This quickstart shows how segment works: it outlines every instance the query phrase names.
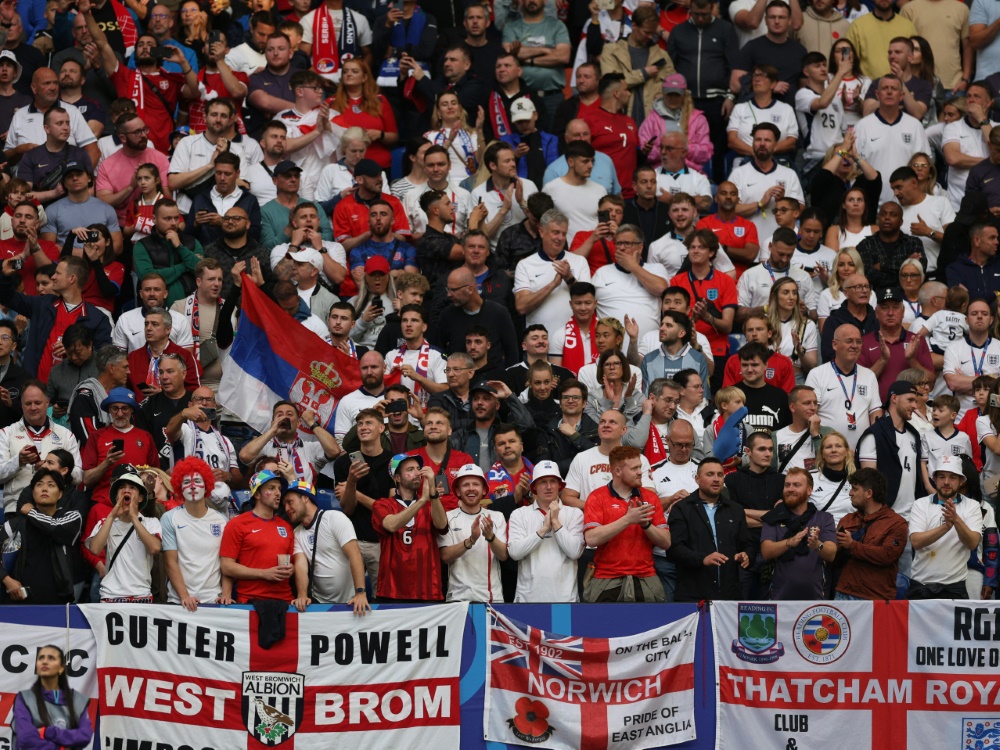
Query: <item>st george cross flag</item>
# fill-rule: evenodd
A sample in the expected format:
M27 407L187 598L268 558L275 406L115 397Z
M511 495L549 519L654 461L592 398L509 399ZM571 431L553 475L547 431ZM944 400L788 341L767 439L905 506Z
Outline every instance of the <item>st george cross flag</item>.
M638 749L676 744L696 739L694 716L694 662L698 617L697 612L653 630L626 637L589 638L552 634L512 620L488 607L489 661L486 676L484 727L486 740L533 747L581 750Z
M242 310L237 331L219 387L219 402L261 433L270 425L272 404L287 399L296 404L301 413L310 408L325 427L332 424L335 408L341 397L361 386L358 361L326 342L294 320L244 275L242 287Z

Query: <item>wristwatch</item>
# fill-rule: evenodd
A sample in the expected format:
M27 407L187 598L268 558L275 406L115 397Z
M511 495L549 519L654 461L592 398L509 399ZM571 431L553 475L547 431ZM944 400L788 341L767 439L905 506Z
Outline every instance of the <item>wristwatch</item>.
M355 593L366 593L366 589L363 587L359 587L355 589Z

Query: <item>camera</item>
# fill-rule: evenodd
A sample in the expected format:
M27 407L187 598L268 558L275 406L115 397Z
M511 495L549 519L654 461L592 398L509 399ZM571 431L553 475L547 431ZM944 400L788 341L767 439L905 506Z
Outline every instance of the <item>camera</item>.
M385 409L385 414L403 413L407 412L408 408L406 400L402 399L395 399L387 403Z
M212 30L209 35L209 41L208 39L210 45L223 41L223 36L222 32L217 30Z
M217 409L213 408L208 408L202 407L202 411L209 422L214 422L217 416Z

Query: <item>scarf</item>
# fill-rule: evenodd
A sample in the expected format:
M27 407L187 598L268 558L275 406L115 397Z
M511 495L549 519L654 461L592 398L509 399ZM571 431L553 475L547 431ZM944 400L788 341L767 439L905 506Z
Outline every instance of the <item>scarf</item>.
M488 115L494 132L494 137L499 139L500 137L510 135L512 130L509 120L509 115L505 106L501 92L494 90L490 96L488 105L489 109Z
M459 127L455 138L451 143L449 157L453 163L456 155L464 165L468 175L474 174L476 170L476 148L470 134L465 128ZM444 128L427 134L431 136L432 144L444 146L448 139L448 128Z
M426 24L426 14L418 7L411 18L407 27L405 22L393 24L390 34L390 42L392 50L388 57L382 62L379 71L377 82L380 87L398 87L400 75L399 57L404 50L412 51L419 47ZM429 69L421 63L421 67L429 74Z
M589 331L589 352L585 355L583 351L583 340L577 323L573 317L566 323L562 361L562 366L576 375L581 368L596 361L598 356L595 340L596 328L596 315L590 320Z
M516 486L516 482L508 470L503 465L499 460L491 466L487 476L487 480L489 487L489 496L491 500L513 495ZM533 471L533 464L527 457L521 456L525 471L530 479ZM530 492L522 498L522 506L531 504Z
M185 316L189 319L192 331L194 350L194 356L197 362L200 356L200 326L199 303L196 292L186 298L185 303ZM216 302L218 308L217 315L218 315L223 304L222 298L218 298Z
M630 35L632 27L630 11L624 10L623 16L621 21L614 21L607 10L600 10L598 16L598 23L601 35L605 42L613 43Z
M403 365L405 356L408 350L405 344L396 351L387 374L383 381L386 387L397 384L401 381L402 377L401 369ZM425 339L419 348L417 356L416 373L422 377L426 377L429 369L429 360L430 346ZM430 394L418 381L414 380L412 390L415 396L419 399L422 409L426 410Z
M213 466L204 449L203 431L193 421L189 420L188 422L195 436L195 442L194 455L200 458L214 468L228 470L231 463L231 454L225 440L219 431L213 426L209 428L209 433L215 434L219 445L225 453L225 464L222 466Z
M279 461L281 460L281 453L283 449L294 468L297 478L302 479L307 479L304 472L304 467L297 448L303 445L300 439L296 437L291 443L283 444L273 437L272 444L275 450L275 454Z
M644 448L643 454L648 460L651 466L655 466L668 458L668 454L656 425L650 421L649 435Z
M782 501L761 518L762 523L776 526L783 525L786 533L780 539L785 540L793 537L808 526L810 521L818 510L811 502L807 503L806 511L799 515L794 515ZM804 541L798 545L786 551L777 559L786 562L791 562L798 555L805 555L812 551Z
M160 386L158 364L161 357L166 350L159 355L153 356L150 345L146 345L147 353L149 357L149 361L145 383L159 389Z
M313 37L312 58L315 70L322 76L332 76L339 73L342 61L357 57L360 52L357 30L352 11L345 7L342 12L342 21L339 38L335 38L335 30L332 15L324 3L314 11L313 24Z

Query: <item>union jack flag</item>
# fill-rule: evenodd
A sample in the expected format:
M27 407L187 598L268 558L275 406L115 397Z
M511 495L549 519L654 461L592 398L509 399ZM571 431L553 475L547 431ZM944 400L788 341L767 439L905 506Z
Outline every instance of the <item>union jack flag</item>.
M572 636L564 637L512 621L491 610L491 661L527 669L546 675L560 676L571 679L583 679L584 638Z

